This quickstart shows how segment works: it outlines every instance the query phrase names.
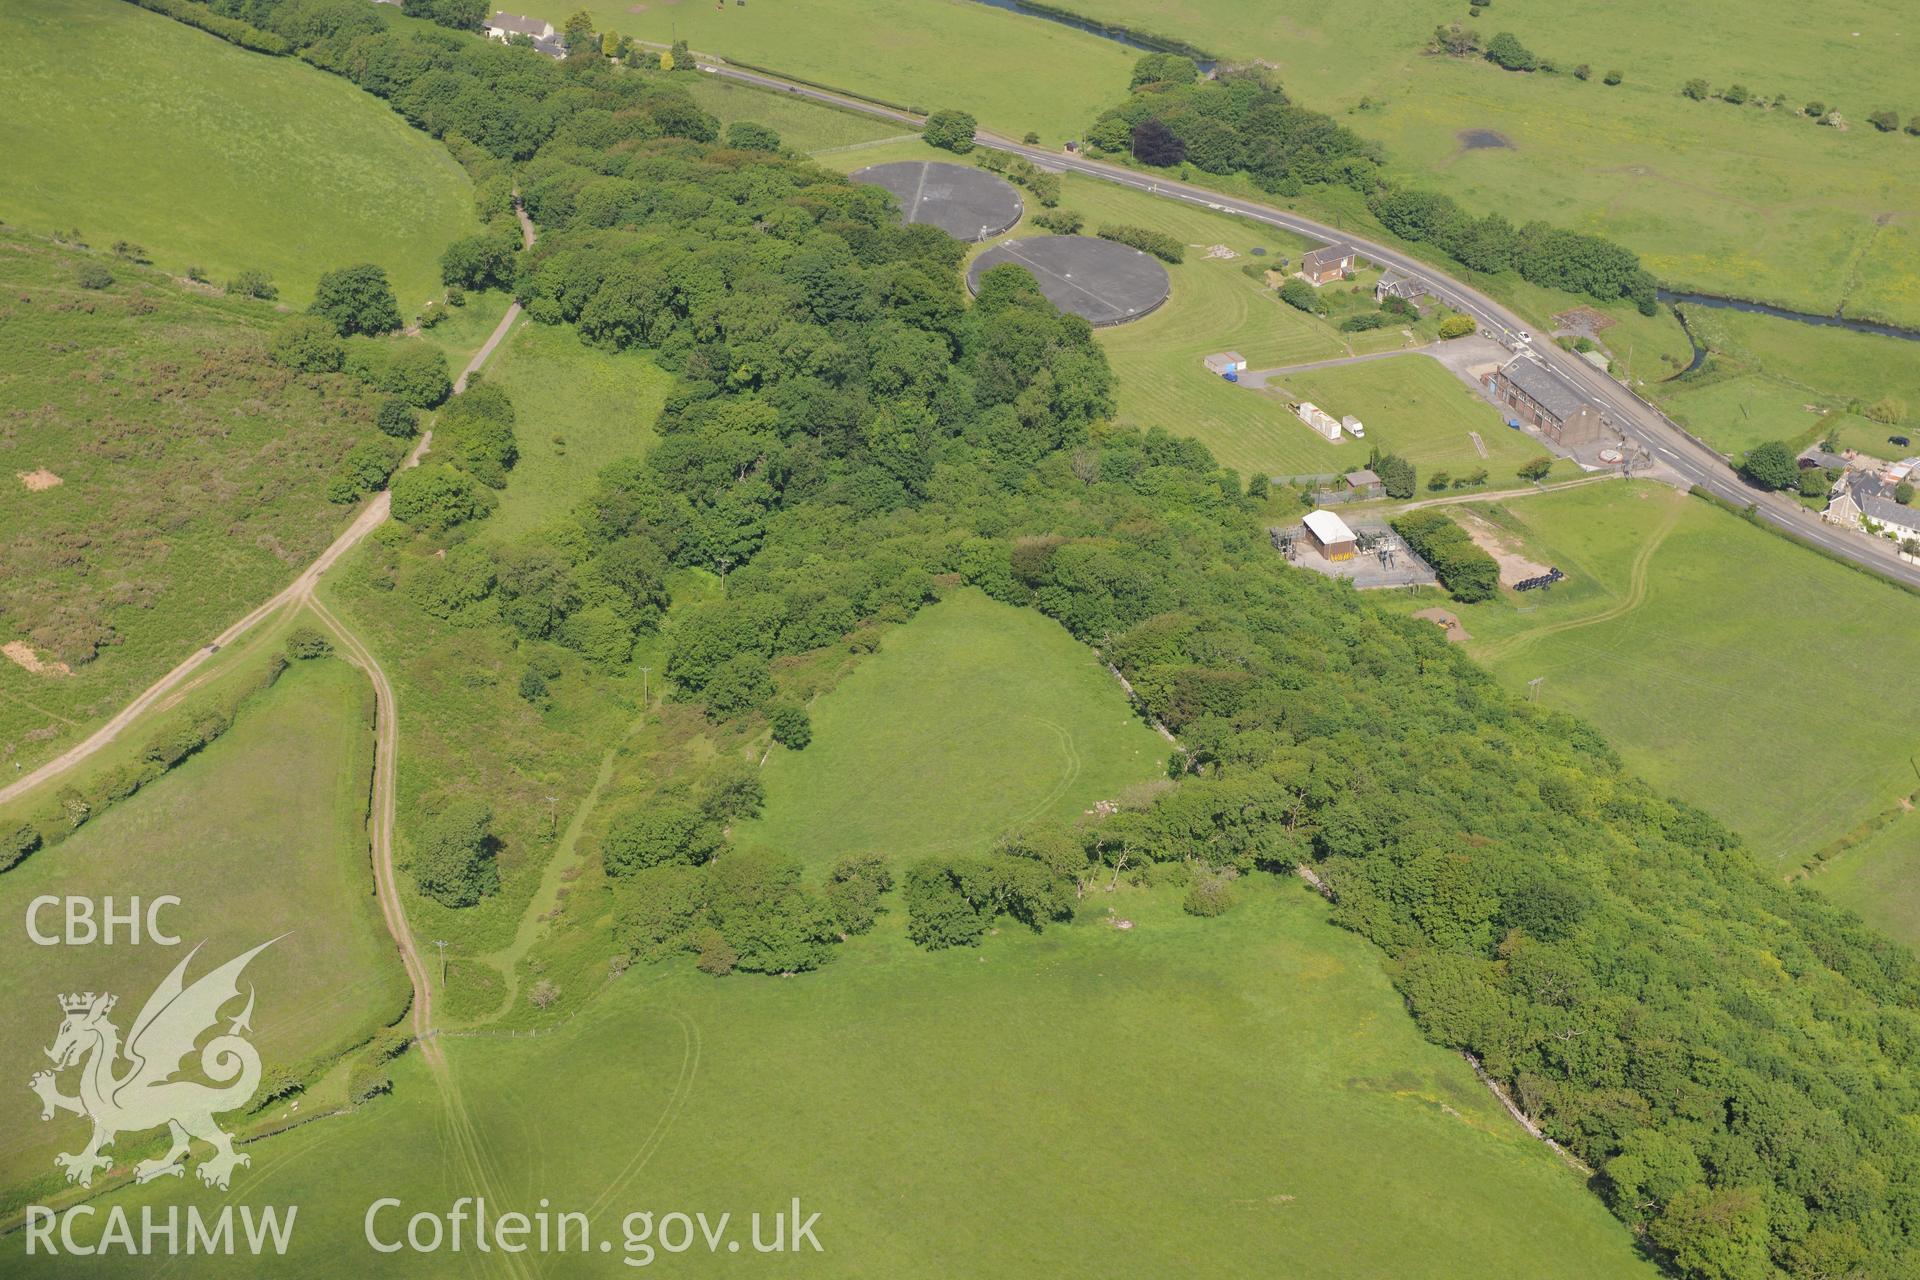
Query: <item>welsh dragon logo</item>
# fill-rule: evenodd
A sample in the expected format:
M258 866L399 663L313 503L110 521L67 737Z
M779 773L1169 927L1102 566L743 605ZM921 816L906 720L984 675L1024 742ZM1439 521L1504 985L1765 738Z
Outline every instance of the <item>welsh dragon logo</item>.
M69 1182L89 1187L95 1173L113 1163L102 1151L119 1135L167 1126L173 1145L163 1156L140 1162L134 1169L137 1182L183 1174L192 1138L211 1144L215 1154L196 1168L197 1176L209 1186L226 1189L235 1167L250 1164L250 1157L234 1150L231 1138L212 1117L239 1108L252 1098L262 1076L259 1054L243 1033L249 1032L255 997L249 986L245 1008L199 1052L200 1070L213 1085L176 1077L204 1032L218 1024L221 1009L239 996L238 978L248 963L277 938L248 951L186 986L182 980L198 946L158 985L133 1022L124 1043L110 1016L118 997L90 992L59 997L64 1017L52 1046L45 1051L55 1067L36 1073L28 1084L41 1100L43 1122L64 1111L90 1118L94 1130L83 1151L54 1157ZM55 1075L79 1066L78 1096L61 1094Z

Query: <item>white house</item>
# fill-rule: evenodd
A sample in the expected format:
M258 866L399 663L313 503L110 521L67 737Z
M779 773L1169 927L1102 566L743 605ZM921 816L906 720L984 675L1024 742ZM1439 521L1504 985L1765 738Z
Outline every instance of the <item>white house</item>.
M1342 431L1341 423L1316 405L1309 402L1304 402L1294 407L1294 411L1301 421L1328 440L1336 442L1340 439Z
M485 29L489 38L506 42L515 36L525 36L536 42L551 41L556 35L555 29L549 21L496 10L487 21Z
M1822 516L1829 521L1901 541L1920 538L1920 510L1905 506L1894 499L1893 488L1876 476L1856 472L1849 474L1836 484Z
M1900 541L1920 538L1920 511L1886 498L1870 496L1861 501L1862 526L1870 531Z

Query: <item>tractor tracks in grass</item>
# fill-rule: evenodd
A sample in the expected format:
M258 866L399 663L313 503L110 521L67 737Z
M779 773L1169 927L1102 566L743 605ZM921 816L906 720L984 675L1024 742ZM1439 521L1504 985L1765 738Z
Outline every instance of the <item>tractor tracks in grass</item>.
M1481 651L1482 658L1488 661L1509 658L1552 636L1616 620L1638 610L1648 598L1651 561L1677 525L1685 508L1682 501L1673 501L1660 523L1638 548L1630 565L1628 589L1622 597L1607 607L1591 614L1564 620L1526 631L1485 647Z
M366 673L375 693L375 766L369 819L370 861L382 917L399 952L412 992L409 1014L412 1037L443 1101L442 1138L465 1185L497 1203L503 1203L496 1172L454 1072L445 1055L433 1025L431 977L410 927L395 877L394 854L396 761L398 742L397 705L391 682L370 649L316 597L308 606L336 636L346 657ZM490 1268L518 1280L531 1280L532 1273L517 1255L501 1254L490 1259Z
M1019 820L1018 826L1037 821L1063 797L1082 772L1083 761L1074 743L1072 734L1064 726L1042 717L1034 716L1033 720L1055 735L1060 750L1063 766L1062 772L1051 789L1034 807Z
M703 1042L698 1022L685 1013L675 1011L670 1014L683 1035L683 1056L673 1090L648 1134L623 1167L609 1182L587 1210L588 1221L594 1221L617 1204L625 1190L650 1161L665 1140L690 1098L701 1064Z

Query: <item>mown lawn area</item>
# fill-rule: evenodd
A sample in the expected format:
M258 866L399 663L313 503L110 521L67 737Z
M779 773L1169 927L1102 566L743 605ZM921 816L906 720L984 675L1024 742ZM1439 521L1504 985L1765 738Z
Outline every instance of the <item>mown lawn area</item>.
M489 1165L489 1210L579 1209L621 1257L623 1216L633 1211L731 1213L735 1236L799 1196L823 1251L783 1255L778 1270L808 1276L1388 1275L1438 1280L1466 1275L1651 1278L1655 1273L1583 1183L1503 1113L1458 1057L1420 1041L1370 947L1325 923L1325 908L1300 887L1260 880L1225 918L1187 918L1170 891L1105 894L1083 923L1035 935L1009 928L977 950L913 951L892 914L820 972L793 979L703 976L683 962L630 974L551 1036L445 1041L457 1089ZM353 1114L263 1142L236 1200L300 1204L299 1229L276 1277L336 1276L343 1253L368 1277L423 1273L419 1257L373 1255L363 1243L363 1217L375 1196L400 1197L405 1215L475 1193L484 1184L448 1136L435 1086L412 1055L397 1064L395 1095ZM682 1274L737 1273L724 1247L655 1258ZM605 1276L614 1264L597 1252L544 1256L542 1275ZM195 1275L247 1275L250 1259L197 1259ZM1137 926L1124 934L1099 923L1108 901ZM136 1274L124 1259L89 1260L94 1275ZM110 1198L131 1207L166 1193L150 1186Z
M386 268L408 313L439 291L438 259L447 242L477 228L467 176L444 147L352 84L298 61L252 53L132 4L91 0L38 0L10 10L7 39L0 43L0 80L8 85L4 165L0 167L0 217L42 233L75 229L97 247L123 239L143 245L159 266L177 275L196 265L220 282L247 268L263 268L278 282L284 302L304 306L321 272L370 260Z
M338 658L294 663L271 689L248 702L232 730L170 774L89 822L65 841L0 874L0 908L12 925L0 935L0 961L19 997L10 1003L0 1040L0 1070L23 1089L30 1072L48 1065L40 1050L51 1043L61 1015L53 996L66 991L111 991L120 998L115 1021L125 1035L149 993L193 947L205 944L188 977L195 977L260 943L285 933L248 967L245 984L256 988L255 1041L269 1070L289 1070L349 1047L401 1016L408 990L373 896L365 821L372 763L371 692L362 674ZM33 946L24 927L28 902L43 894L113 899L119 910L169 894L182 900L159 918L181 945L140 945ZM70 1116L43 1126L24 1107L0 1140L0 1188L49 1192L63 1184L51 1165L54 1152L79 1150L85 1124ZM42 931L58 931L60 907L39 916ZM129 1134L121 1153L153 1136Z
M1920 749L1920 725L1897 691L1902 674L1920 663L1920 599L1790 544L1698 499L1652 484L1607 483L1473 508L1534 560L1561 568L1570 578L1550 591L1454 608L1473 637L1469 649L1516 691L1540 677L1539 702L1589 719L1653 784L1707 809L1743 835L1764 861L1789 869L1915 788L1909 756Z
M1438 362L1423 355L1408 355L1288 374L1273 390L1295 400L1310 401L1336 417L1351 415L1362 419L1366 433L1364 441L1345 437L1326 451L1339 458L1341 470L1364 466L1371 448L1397 453L1416 464L1422 485L1436 471L1447 471L1457 477L1483 468L1491 472L1490 484L1517 484L1514 467L1545 452L1531 437L1506 427L1498 411ZM1485 447L1485 456L1474 446L1472 434L1477 432Z
M900 860L928 854L981 850L1008 829L1039 819L1069 819L1163 773L1170 746L1132 713L1119 686L1091 653L1045 616L994 602L968 589L922 611L910 624L887 632L883 647L813 705L814 742L801 753L775 748L762 770L768 798L763 818L741 825L736 837L743 846L776 848L820 867L851 853L879 852Z
M350 448L380 437L373 425L375 398L343 375L296 376L267 360L266 336L279 319L268 306L184 290L154 271L87 254L17 232L0 231L0 453L0 644L24 645L43 670L0 659L0 767L30 766L51 755L284 585L337 535L354 510L326 501L327 483ZM116 280L104 290L78 288L76 270L105 262Z
M970 0L829 0L802 6L775 3L635 6L616 0L530 0L525 11L560 26L569 14L584 7L597 27L664 44L679 38L697 52L765 67L917 110L960 108L974 113L984 127L1017 137L1032 129L1054 144L1076 136L1118 88L1124 92L1137 51L1058 24L989 7Z

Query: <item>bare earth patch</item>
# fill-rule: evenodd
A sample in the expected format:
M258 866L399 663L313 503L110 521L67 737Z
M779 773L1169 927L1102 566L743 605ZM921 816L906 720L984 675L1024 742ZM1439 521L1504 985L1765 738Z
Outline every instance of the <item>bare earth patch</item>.
M11 641L0 647L0 654L31 674L62 676L71 675L71 670L67 663L55 662L42 662L32 647L21 641Z
M1521 553L1505 532L1472 513L1464 513L1460 521L1473 541L1495 559L1499 567L1500 585L1509 587L1524 580L1545 575L1550 567L1531 560Z
M29 492L39 492L47 490L64 483L63 478L43 467L27 472L17 472L16 476Z
M1596 336L1616 323L1615 319L1589 306L1581 305L1562 312L1553 317L1557 332L1564 331L1591 336Z
M1436 606L1415 612L1412 616L1417 619L1430 621L1442 627L1450 643L1462 643L1472 638L1451 611Z

